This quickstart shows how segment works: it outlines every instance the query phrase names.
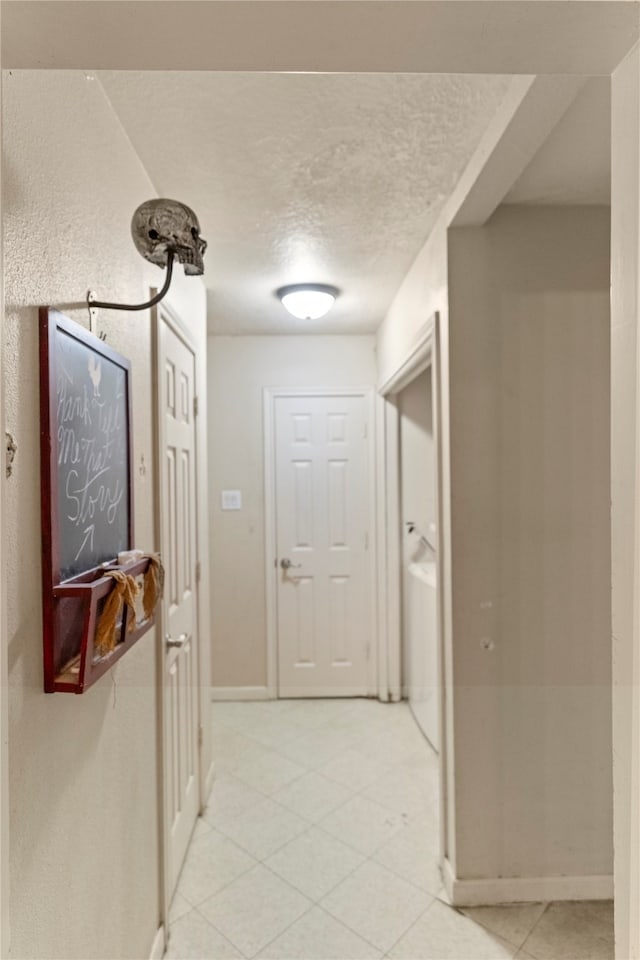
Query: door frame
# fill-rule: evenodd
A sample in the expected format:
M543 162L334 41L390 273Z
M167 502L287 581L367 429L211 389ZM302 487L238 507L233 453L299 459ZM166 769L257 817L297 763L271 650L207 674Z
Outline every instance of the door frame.
M3 535L0 539L0 957L8 956L10 939L9 918L9 769L8 744L8 638L7 615L7 572L5 538ZM4 382L5 366L4 337L0 337L0 423L5 424L4 402L5 390ZM4 465L0 473L0 529L4 534L5 522L6 475ZM3 244L0 244L0 305L4 306ZM2 109L2 72L0 68L0 121ZM2 195L0 189L0 224L2 221ZM0 147L2 139L2 126L0 122Z
M165 323L194 355L194 402L200 395L200 383L197 347L176 309L165 301L152 309L152 348L154 451L155 541L161 555L163 550L161 516L164 488L162 462L165 434L161 408L161 380L163 372L160 368L160 351L159 347L161 324ZM157 736L159 825L159 885L160 923L166 948L169 929L169 912L173 892L169 888L168 852L170 843L170 828L167 797L165 735L166 705L164 674L164 610L161 602L158 607L155 632L156 642ZM197 572L195 579L196 599L196 648L198 715L198 784L200 813L204 809L210 789L211 772L205 769L203 750L203 733L207 719L204 713L209 702L206 693L209 689L208 682L203 685L202 667L207 661L203 657L204 634L209 632L201 628L207 621L203 614L203 598L202 581ZM200 529L199 489L201 456L197 412L194 418L195 466L196 472L196 571L201 567L202 541L203 534Z
M398 404L398 394L424 371L431 366L434 445L436 464L435 478L436 554L436 603L438 642L438 667L440 687L440 707L438 715L439 743L440 859L450 860L447 774L452 765L451 662L448 625L450 621L450 568L451 544L447 489L446 398L443 388L443 366L440 313L434 311L419 329L413 343L396 370L378 385L379 421L377 466L379 549L379 603L382 609L380 648L381 656L386 655L386 675L387 689L380 688L380 699L395 701L401 700L402 625L401 602L402 524L400 492L400 418Z
M362 397L365 401L368 415L369 531L369 584L373 587L377 581L378 540L376 518L376 416L375 397L373 388L321 389L265 387L263 391L264 445L265 555L267 649L267 699L278 699L277 563L275 421L275 405L278 398L313 397ZM372 632L368 676L369 696L377 696L379 652L378 626L375 591L371 588L369 603Z

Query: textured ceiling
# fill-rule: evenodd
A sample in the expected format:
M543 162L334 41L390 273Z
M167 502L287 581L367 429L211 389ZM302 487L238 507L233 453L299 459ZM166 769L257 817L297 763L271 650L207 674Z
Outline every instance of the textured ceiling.
M102 72L98 76L159 194L184 201L196 210L208 244L205 279L209 293L209 329L217 333L364 332L374 331L508 87L508 77L471 76ZM312 324L291 319L273 295L278 286L306 281L336 284L343 293L329 316Z

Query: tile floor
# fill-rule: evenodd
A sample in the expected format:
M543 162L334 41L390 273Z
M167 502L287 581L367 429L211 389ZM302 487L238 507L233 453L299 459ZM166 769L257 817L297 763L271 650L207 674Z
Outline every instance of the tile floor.
M608 960L613 957L613 910L611 902L530 904L456 910L447 905L438 867L437 758L422 737L406 704L389 705L363 700L214 703L213 718L217 777L208 809L197 825L172 906L168 958L175 960L222 960L226 958L271 958L275 960L371 960L384 957L400 960L527 960Z

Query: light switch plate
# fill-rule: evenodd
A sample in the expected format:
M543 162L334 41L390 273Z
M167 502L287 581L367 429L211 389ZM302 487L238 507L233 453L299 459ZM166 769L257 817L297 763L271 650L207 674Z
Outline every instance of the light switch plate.
M242 498L241 491L237 490L223 490L221 493L221 503L223 511L232 510L242 510Z

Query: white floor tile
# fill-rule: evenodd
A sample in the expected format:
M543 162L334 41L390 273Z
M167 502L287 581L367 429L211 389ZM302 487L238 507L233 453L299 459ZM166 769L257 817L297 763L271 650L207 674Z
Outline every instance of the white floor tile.
M247 957L251 957L276 938L310 908L311 901L259 864L255 869L201 905L200 910L213 925Z
M212 742L214 755L217 763L220 758L228 755L232 755L237 757L241 756L243 752L252 746L255 746L255 741L243 733L233 728L217 722L214 720L212 727Z
M308 734L278 746L279 753L309 770L317 769L345 750L350 744L341 732L325 725Z
M359 742L359 749L365 754L392 764L408 759L416 754L416 751L424 751L424 741L421 733L416 729L412 732L400 735L385 729L383 721L379 728L373 733L367 735ZM424 763L427 758L425 753Z
M287 742L300 737L308 732L308 728L303 725L296 723L292 716L284 714L277 717L266 717L261 719L250 732L251 737L261 744L276 750Z
M204 820L215 827L217 823L234 817L259 803L264 802L265 794L255 789L231 774L227 773L217 777L214 782L208 804L203 816Z
M323 960L379 960L383 955L377 950L319 907L314 907L300 918L285 932L260 953L260 958L267 960Z
M169 923L172 924L193 909L193 905L186 900L186 898L176 891L172 900L169 913Z
M394 960L511 960L517 951L517 947L511 944L472 921L455 910L435 900L430 907L389 952L388 956Z
M314 901L319 900L359 866L363 861L363 856L344 844L319 829L312 828L290 842L265 861L265 865L271 869L290 884Z
M213 704L212 713L217 782L205 818L199 822L171 912L174 936L168 957L204 960L260 955L267 960L379 960L382 952L399 960L608 960L613 957L613 915L611 903L552 903L455 910L447 905L439 869L439 760L420 733L406 704L386 704L364 699Z
M204 836L212 830L212 825L200 815L197 819L192 835L192 842Z
M223 960L242 960L242 954L224 937L207 922L198 911L194 909L171 925L168 948L164 960Z
M242 763L235 769L235 776L256 790L268 795L272 794L287 784L302 776L306 773L306 768L275 752L276 751L264 751L260 757Z
M431 799L425 790L411 773L403 767L395 766L363 791L364 795L399 814L407 819L413 818L424 813L430 803Z
M352 792L341 785L311 771L299 779L277 791L272 798L306 820L315 823L351 798Z
M197 906L204 900L256 865L254 858L234 843L212 829L208 834L192 842L178 883L177 892L193 905Z
M402 818L386 808L363 796L356 796L319 822L319 826L335 837L366 856L370 856L391 838L397 832L406 828Z
M360 791L384 776L389 776L392 768L384 762L366 755L355 749L349 749L335 757L319 769L319 773L329 779L333 780L350 789Z
M422 817L397 833L375 852L374 860L404 879L437 897L442 887L442 878L440 867L439 835L428 817Z
M359 935L382 951L388 950L418 918L432 900L429 896L372 861L367 861L322 900L320 906L346 925Z
M613 960L614 948L612 906L610 902L557 902L549 904L544 913L524 943L524 949L537 960Z
M223 822L218 829L259 861L264 860L308 828L309 824L284 807L267 798L261 804L255 805L238 816Z
M462 908L462 912L472 920L517 946L521 946L544 912L546 907L545 903L528 903L526 904L509 904L497 906Z
M216 773L221 774L230 772L234 773L238 768L261 760L267 756L271 756L273 751L251 738L242 736L242 748L238 750L226 743L219 752L214 752Z

